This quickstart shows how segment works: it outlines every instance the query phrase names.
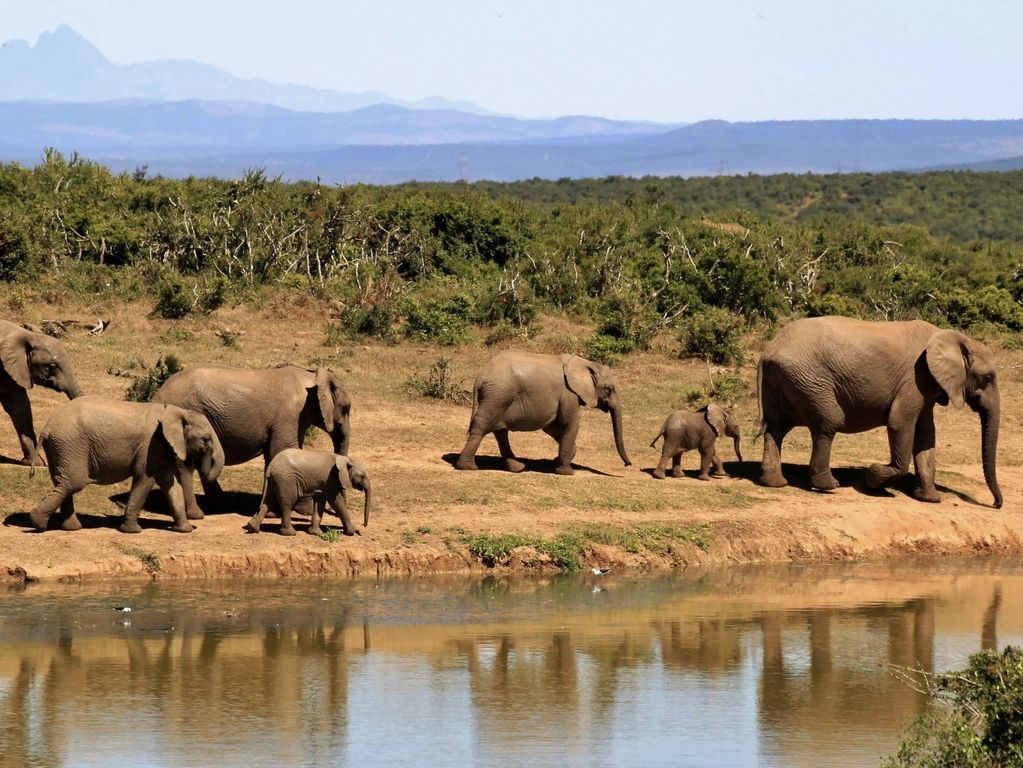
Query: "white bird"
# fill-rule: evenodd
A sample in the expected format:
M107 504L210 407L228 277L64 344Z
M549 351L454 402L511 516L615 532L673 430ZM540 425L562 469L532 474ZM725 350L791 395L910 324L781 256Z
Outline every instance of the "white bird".
M611 568L599 568L595 567L591 569L592 574L597 576L601 576L611 571Z
M132 610L132 608L127 606L117 606L113 608L115 611L123 613L130 613Z

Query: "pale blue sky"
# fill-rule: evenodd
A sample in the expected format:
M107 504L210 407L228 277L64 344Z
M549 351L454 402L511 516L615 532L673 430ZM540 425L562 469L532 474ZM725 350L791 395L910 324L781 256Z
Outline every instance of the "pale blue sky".
M93 42L117 64L162 58L189 58L218 66L236 75L350 91L380 90L399 98L416 99L432 95L470 100L490 110L523 116L578 114L661 121L794 119L803 118L1023 118L1023 0L780 0L620 0L450 0L441 3L394 0L206 0L0 0L0 39L21 38L34 43L39 34L66 22Z

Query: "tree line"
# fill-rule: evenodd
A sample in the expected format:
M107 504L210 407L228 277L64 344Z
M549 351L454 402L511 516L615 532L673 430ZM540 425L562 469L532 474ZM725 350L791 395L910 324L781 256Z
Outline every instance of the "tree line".
M597 323L586 350L607 360L644 346L662 329L678 329L684 351L731 362L741 353L733 341L748 328L799 315L842 314L875 319L922 318L975 333L1008 337L1023 328L1023 218L1018 215L1023 173L944 172L912 174L582 180L344 186L278 180L255 168L236 180L149 177L144 168L122 175L79 156L48 150L37 167L0 164L0 279L14 283L33 281L87 293L144 290L152 294L156 313L168 317L211 311L224 301L256 298L268 286L311 291L335 302L341 316L337 333L458 344L473 326L488 328L488 339L528 333L541 312L565 312Z

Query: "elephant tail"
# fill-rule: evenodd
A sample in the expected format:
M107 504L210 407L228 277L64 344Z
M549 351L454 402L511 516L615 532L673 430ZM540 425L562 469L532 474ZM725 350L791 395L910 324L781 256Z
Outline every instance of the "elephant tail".
M657 441L663 437L663 434L664 433L660 432L655 435L650 443L650 447L652 448L656 446Z
M479 405L478 394L481 383L480 376L477 376L477 378L474 382L472 390L471 415L470 417L468 431L470 431Z
M35 471L39 457L43 439L48 438L48 432L44 429L42 433L39 435L30 458L30 464L29 475L30 479L34 477Z

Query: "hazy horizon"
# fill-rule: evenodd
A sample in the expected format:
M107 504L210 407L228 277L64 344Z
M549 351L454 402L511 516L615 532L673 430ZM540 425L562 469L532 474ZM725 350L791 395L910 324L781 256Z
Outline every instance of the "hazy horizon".
M116 65L165 59L189 59L220 68L233 75L354 93L376 90L409 102L434 97L471 102L488 111L522 117L590 116L671 123L716 119L735 121L822 119L1007 119L1023 117L1023 95L1013 85L1011 73L1023 71L1023 50L1013 39L1023 25L1023 5L1006 0L984 0L966 7L951 0L911 0L897 5L871 0L848 7L805 7L793 1L726 0L708 7L701 3L641 0L624 11L617 3L571 0L552 6L532 0L517 3L456 0L434 8L407 2L308 2L284 13L278 4L233 0L212 4L183 0L173 5L121 0L32 2L4 0L0 39L35 42L64 23L80 33Z

